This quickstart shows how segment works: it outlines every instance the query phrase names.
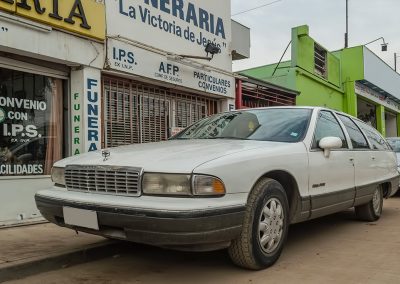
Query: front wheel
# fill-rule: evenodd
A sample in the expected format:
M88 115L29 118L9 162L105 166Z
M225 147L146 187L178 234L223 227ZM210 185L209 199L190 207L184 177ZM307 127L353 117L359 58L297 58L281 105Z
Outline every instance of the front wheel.
M370 222L377 221L380 217L382 212L383 206L383 192L382 185L378 185L374 193L373 198L369 203L365 204L355 207L355 210L357 218L364 221Z
M281 253L287 236L289 224L289 209L287 197L285 191L280 183L272 179L266 178L257 183L250 195L247 206L241 235L235 240L232 243L228 250L230 257L235 264L242 267L255 270L266 268L274 264L278 259Z

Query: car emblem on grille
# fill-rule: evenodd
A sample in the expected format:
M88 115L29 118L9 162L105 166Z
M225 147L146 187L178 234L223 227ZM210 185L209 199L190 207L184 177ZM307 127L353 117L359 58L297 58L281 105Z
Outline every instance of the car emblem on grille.
M110 156L110 151L108 150L103 150L102 153L103 159L104 157L103 161L107 161Z

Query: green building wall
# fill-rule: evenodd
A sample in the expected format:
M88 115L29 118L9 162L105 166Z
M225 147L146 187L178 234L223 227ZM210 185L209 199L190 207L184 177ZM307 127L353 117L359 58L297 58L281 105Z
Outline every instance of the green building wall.
M273 64L242 71L241 73L285 87L301 92L296 101L296 105L307 106L322 106L334 109L340 111L345 111L345 105L344 90L342 86L342 81L340 69L340 59L332 53L327 52L327 63L328 69L326 78L325 78L314 73L314 47L316 43L309 35L309 30L308 26L301 26L292 29L292 36L291 61L286 61L279 64Z
M315 64L314 60L315 46L317 44L321 47L309 34L309 29L307 25L296 27L292 29L291 56L291 60L282 62L278 64L274 64L258 67L242 71L240 73L285 87L299 91L300 93L296 100L296 104L300 106L321 106L345 112L357 117L357 95L355 91L355 82L364 79L364 61L363 46L354 47L332 52L327 51L326 60L327 71L326 76L321 76L315 72ZM377 106L376 111L377 123L377 127L380 132L385 135L385 121L384 114L385 110L383 106ZM400 116L398 115L399 126L400 124Z
M355 92L355 85L356 81L364 79L364 75L363 46L359 46L357 47L349 48L338 51L333 53L336 57L338 57L341 63L341 69L342 77L341 77L344 87L344 104L343 111L357 117L357 96Z

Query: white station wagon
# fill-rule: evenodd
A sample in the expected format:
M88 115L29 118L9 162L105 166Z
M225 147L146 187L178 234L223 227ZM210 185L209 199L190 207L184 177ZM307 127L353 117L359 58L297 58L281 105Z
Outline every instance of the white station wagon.
M376 221L381 215L384 198L392 196L398 190L399 178L395 153L391 151L386 141L376 130L353 117L324 108L298 107L279 107L236 111L218 114L201 120L181 132L168 141L148 144L124 146L68 158L58 162L53 166L52 177L55 184L52 188L40 191L35 195L37 206L45 218L56 224L76 230L112 238L183 250L214 250L228 248L229 255L235 264L250 269L261 269L272 265L280 256L290 225L354 207L357 218L367 221Z

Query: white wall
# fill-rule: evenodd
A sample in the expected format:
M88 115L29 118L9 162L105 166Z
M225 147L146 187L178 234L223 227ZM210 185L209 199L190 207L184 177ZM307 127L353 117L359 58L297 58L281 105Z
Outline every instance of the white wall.
M10 52L17 54L54 62L62 63L68 65L85 65L99 68L103 68L104 58L103 44L55 30L48 26L43 25L27 20L15 17L15 21L9 18L13 17L0 11L0 51Z
M233 60L238 59L243 59L250 58L250 29L247 27L233 20L232 21L232 51L235 51Z
M84 112L88 107L88 91L87 79L91 78L97 81L96 87L91 83L92 90L97 92L100 99L101 91L100 73L104 63L104 44L55 30L50 27L0 12L0 51L65 65L82 70L78 75L73 77L71 86L75 86L75 91L79 92L82 98ZM0 177L0 226L24 223L41 219L40 214L35 205L34 195L37 191L51 186L50 176L30 177ZM0 65L9 68L24 65L19 70L31 73L38 69L38 74L45 74L49 76L58 77L68 76L68 73L62 74L58 71L25 63L18 64L15 60L6 59L0 60ZM81 129L84 152L89 146L87 133L88 116L83 116L84 125ZM97 129L100 133L100 119ZM101 141L95 141L97 148ZM98 114L100 118L100 107ZM67 97L73 95L69 93Z
M364 68L365 80L366 80L390 94L399 99L400 99L400 74L396 73L394 70L371 51L368 48L364 47Z
M17 180L10 177L0 177L0 226L23 223L40 220L43 219L35 205L34 196L35 192L41 189L50 187L52 183L48 176L44 176L40 177L19 177Z

